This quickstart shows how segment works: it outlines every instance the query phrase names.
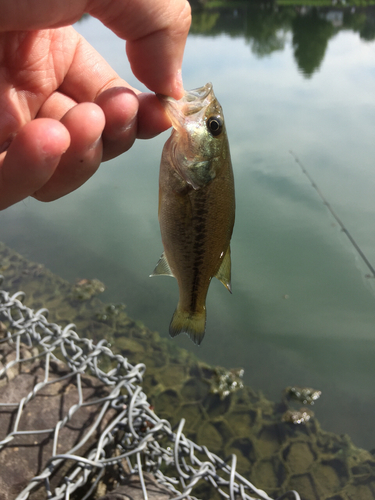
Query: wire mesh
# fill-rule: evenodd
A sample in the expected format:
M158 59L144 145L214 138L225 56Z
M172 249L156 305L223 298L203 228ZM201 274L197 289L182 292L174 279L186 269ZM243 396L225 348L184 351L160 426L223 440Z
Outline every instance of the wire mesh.
M237 458L235 454L225 461L203 446L199 446L183 435L184 418L175 433L168 421L157 416L148 402L141 384L146 367L143 363L132 365L121 355L114 355L104 339L96 344L92 340L78 336L72 323L64 327L48 321L48 309L42 309L35 311L22 304L25 296L22 291L12 295L0 289L0 319L3 336L0 340L0 348L5 345L12 348L13 354L4 366L0 366L0 381L8 376L11 370L20 365L28 363L42 363L44 371L43 379L35 384L32 389L19 400L0 402L0 412L13 410L15 414L11 430L0 441L0 453L19 436L44 434L53 438L52 452L38 475L30 479L27 485L18 495L16 500L27 500L35 487L43 488L48 500L71 499L72 494L84 485L90 485L82 500L90 499L108 467L118 465L121 477L137 473L141 484L144 499L149 499L143 472L151 472L159 483L167 487L175 500L186 498L193 500L194 487L201 481L207 481L224 499L261 500L272 500L264 491L259 489L236 471ZM68 380L72 381L77 391L76 401L51 428L37 429L24 429L20 422L31 401L47 387ZM79 410L88 406L97 408L95 419L71 449L59 454L63 429L67 427ZM86 399L81 378L91 376L106 388L106 395L94 399ZM73 463L57 485L52 480L56 471L65 462ZM301 500L297 492L291 491L278 498ZM53 365L64 362L65 370L55 374ZM87 451L85 445L94 435L95 443ZM25 356L25 345L29 353Z

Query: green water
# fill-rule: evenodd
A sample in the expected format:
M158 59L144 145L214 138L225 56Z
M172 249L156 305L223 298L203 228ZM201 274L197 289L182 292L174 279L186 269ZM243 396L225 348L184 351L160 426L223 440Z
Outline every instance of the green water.
M229 137L237 191L237 218L232 244L233 274L233 296L215 279L209 291L207 334L199 349L184 336L170 341L193 351L212 364L245 368L245 382L276 400L287 385L309 385L324 393L314 410L324 429L349 434L357 446L375 449L375 433L372 423L375 410L375 281L364 276L369 272L289 152L293 149L370 261L375 265L375 172L375 9L325 7L319 9L234 3L235 7L197 11L187 44L183 70L185 87L191 89L211 81L224 110ZM148 278L162 251L157 218L158 170L162 147L169 133L155 139L138 142L126 155L102 165L97 174L80 190L47 206L30 199L0 213L1 240L27 257L42 263L71 282L79 278L98 278L108 286L102 300L126 303L128 313L165 336L177 301L177 283L169 278ZM94 19L86 18L76 27L130 84L138 86L125 59L124 43Z

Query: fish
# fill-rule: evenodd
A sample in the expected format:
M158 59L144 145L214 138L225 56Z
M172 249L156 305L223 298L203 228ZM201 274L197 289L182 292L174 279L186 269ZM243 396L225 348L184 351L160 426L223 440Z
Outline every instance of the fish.
M231 294L231 257L230 244L235 218L235 200L234 179L228 140L222 108L215 96L212 84L208 82L205 86L186 92L180 100L176 100L171 97L157 95L171 121L173 127L171 135L164 145L160 166L159 183L159 208L158 213L162 242L164 250L151 276L165 275L176 277L179 290L179 301L169 326L170 337L174 337L181 333L187 334L195 344L200 344L205 334L206 326L206 298L211 280L214 276L220 280Z

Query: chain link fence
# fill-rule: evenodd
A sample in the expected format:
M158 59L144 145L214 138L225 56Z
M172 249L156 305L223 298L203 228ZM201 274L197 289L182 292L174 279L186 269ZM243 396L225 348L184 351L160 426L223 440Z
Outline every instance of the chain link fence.
M0 421L4 412L13 413L13 420L5 436L0 435L0 462L2 452L19 438L30 436L45 436L53 440L50 455L41 468L41 473L30 479L26 487L17 494L16 500L27 500L37 488L42 489L46 498L55 500L75 498L73 493L86 486L85 495L78 498L85 500L92 498L108 467L117 466L119 482L131 474L138 474L145 500L148 498L144 472L152 473L159 483L167 487L175 500L186 498L194 500L194 488L200 481L207 481L224 499L261 500L272 500L265 492L257 488L236 471L236 456L232 455L228 460L223 460L203 446L197 445L183 435L184 418L174 433L169 422L158 417L153 411L142 388L142 378L146 369L144 364L131 365L123 356L113 354L105 340L96 343L86 338L80 338L72 324L63 327L48 321L48 311L44 309L34 311L23 304L24 292L12 295L0 289L0 316L2 335L0 339L0 349L5 346L13 352L0 367L0 381L9 381L12 371L22 372L22 366L38 365L43 367L43 380L38 380L29 391L17 400L4 402L0 400ZM75 401L50 428L30 429L23 424L30 403L47 388L62 383L70 382L76 392ZM65 432L79 410L95 407L96 411L94 419L70 449L60 454L59 450L65 443ZM93 379L106 390L105 394L96 398L85 398L84 377ZM57 470L68 463L66 472L57 485L52 482ZM291 491L278 498L300 500L297 492ZM94 439L94 444L87 448L87 444Z

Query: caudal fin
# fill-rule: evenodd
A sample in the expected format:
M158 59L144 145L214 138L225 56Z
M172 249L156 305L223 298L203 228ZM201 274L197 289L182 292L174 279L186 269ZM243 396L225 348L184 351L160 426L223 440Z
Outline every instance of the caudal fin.
M170 324L169 331L171 337L175 337L181 333L186 333L191 339L195 344L199 345L202 341L205 334L206 318L206 313L204 309L202 313L193 313L181 310L179 304L173 316Z

